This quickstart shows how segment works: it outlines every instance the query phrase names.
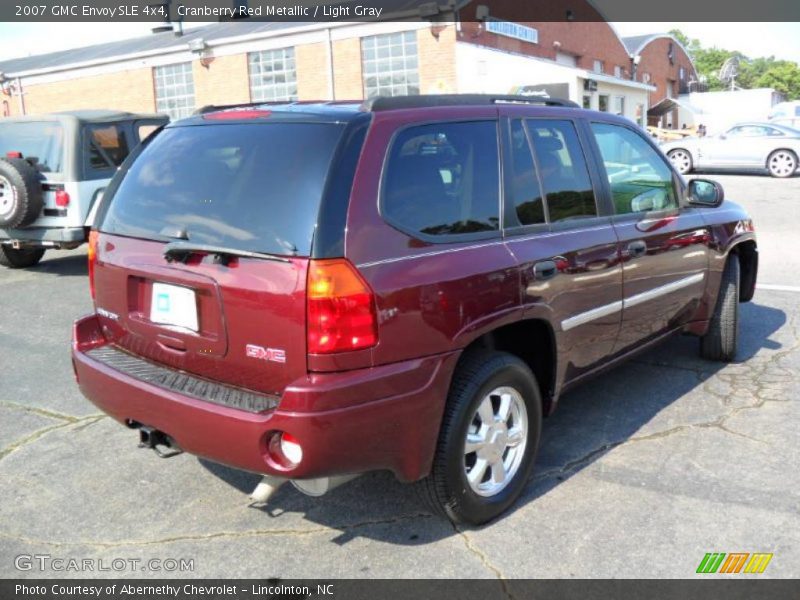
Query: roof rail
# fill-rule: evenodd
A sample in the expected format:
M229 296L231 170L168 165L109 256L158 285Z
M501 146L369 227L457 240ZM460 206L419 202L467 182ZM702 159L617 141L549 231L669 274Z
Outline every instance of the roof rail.
M365 100L362 106L362 110L374 112L399 109L447 106L485 105L508 104L538 104L548 106L579 108L577 104L569 100L556 98L547 98L540 96L477 94L434 94L432 95L414 95L387 97L381 96Z
M265 106L292 106L315 105L327 105L331 106L344 105L354 105L358 106L362 100L304 100L300 101L280 100L274 100L272 101L262 101L238 104L220 105L206 105L195 110L193 115L197 116L206 114L212 112L243 108L241 109Z

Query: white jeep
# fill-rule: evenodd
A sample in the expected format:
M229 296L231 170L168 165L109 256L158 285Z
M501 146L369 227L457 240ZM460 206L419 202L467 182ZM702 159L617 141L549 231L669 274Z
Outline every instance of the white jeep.
M38 264L47 248L73 249L85 242L103 190L129 153L154 130L168 122L168 117L162 115L93 110L0 119L0 265L12 268L23 268Z

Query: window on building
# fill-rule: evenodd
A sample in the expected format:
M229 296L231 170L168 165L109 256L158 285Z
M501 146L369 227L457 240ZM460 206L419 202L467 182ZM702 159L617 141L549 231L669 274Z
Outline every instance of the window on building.
M625 114L625 96L615 96L615 114L622 116L626 115Z
M562 52L556 52L556 63L565 65L573 67L577 67L577 57L573 54Z
M517 119L511 122L511 160L508 166L509 174L508 185L506 189L506 201L513 204L519 223L524 226L545 223L546 219L541 187L537 176L533 158L527 136L521 120Z
M129 147L124 130L121 125L111 125L95 126L87 128L88 140L88 154L89 166L94 170L111 169L120 166L129 153Z
M361 39L363 80L364 84L364 98L382 95L394 96L420 93L416 31L405 32L365 37Z
M600 74L604 73L604 62L601 60L595 59L593 63L593 71L596 73Z
M665 161L651 145L638 133L625 127L601 123L593 123L592 128L602 156L617 214L625 214L678 208L678 203L673 182L671 170Z
M609 112L609 96L602 94L598 96L598 109L603 112Z
M497 138L497 124L493 121L440 123L408 127L397 134L390 151L383 186L382 213L388 221L407 231L434 236L497 231L499 227L499 160Z
M620 65L615 65L614 70L614 76L618 78L622 78L623 76L623 69Z
M582 107L585 109L590 109L591 107L591 96L585 95L584 94L582 101Z
M251 101L293 101L298 99L295 54L294 47L248 53L250 93Z
M684 81L686 77L686 75L685 68L681 66L680 68L679 66L679 79L682 81Z
M636 105L636 113L635 115L637 124L644 128L646 126L645 111L645 106L642 102Z
M596 216L597 212L593 190L586 163L574 125L570 120L527 120L527 126L534 150L544 191L548 215L551 223L578 218Z
M173 120L189 116L194 110L195 106L194 87L191 62L157 67L154 72L156 103L156 111L169 115Z

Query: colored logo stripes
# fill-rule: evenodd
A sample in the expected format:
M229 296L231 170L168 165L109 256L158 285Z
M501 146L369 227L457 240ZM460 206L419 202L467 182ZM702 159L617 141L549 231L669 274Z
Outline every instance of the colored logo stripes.
M728 574L751 573L755 574L764 572L767 566L773 557L773 553L706 553L696 570L697 573L707 574L720 573Z

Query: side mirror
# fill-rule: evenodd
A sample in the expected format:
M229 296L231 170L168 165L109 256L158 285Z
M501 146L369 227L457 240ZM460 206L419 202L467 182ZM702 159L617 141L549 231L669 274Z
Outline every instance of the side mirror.
M690 205L694 206L711 208L718 207L724 200L724 191L721 185L715 181L703 179L693 179L689 181L687 191L688 201Z

